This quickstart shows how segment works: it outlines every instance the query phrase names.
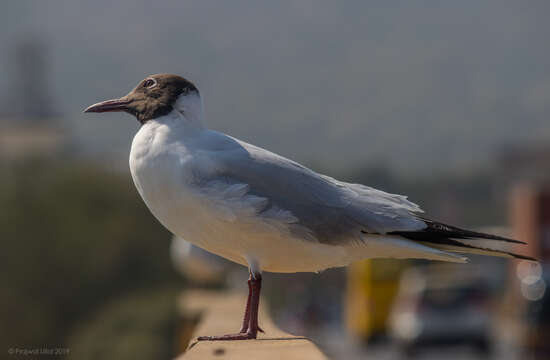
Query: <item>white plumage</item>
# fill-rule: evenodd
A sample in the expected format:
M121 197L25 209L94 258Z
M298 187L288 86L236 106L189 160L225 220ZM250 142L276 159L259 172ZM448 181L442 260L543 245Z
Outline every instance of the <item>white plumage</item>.
M135 185L146 204L158 220L173 233L200 247L258 271L288 272L317 271L331 267L343 266L362 258L390 257L397 258L422 258L463 262L465 258L386 233L394 231L413 231L425 228L426 223L413 214L422 210L402 196L390 194L362 185L345 183L317 173L283 157L218 132L209 130L202 124L202 99L197 95L180 96L171 113L146 122L140 129L133 140L130 156L130 167Z

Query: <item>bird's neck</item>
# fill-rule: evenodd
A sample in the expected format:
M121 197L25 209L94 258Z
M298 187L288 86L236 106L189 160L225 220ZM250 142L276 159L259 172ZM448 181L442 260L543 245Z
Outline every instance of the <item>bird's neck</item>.
M204 129L203 116L204 113L203 104L201 97L197 95L189 95L185 96L181 96L175 103L173 107L175 112L181 114L181 121L183 121L185 126L189 128Z
M166 115L159 117L148 122L143 126L147 128L146 132L153 134L159 139L162 139L161 143L168 143L174 141L186 141L186 139L192 139L200 135L206 129L202 122L202 119L198 117L194 114L184 113L179 110L175 109Z

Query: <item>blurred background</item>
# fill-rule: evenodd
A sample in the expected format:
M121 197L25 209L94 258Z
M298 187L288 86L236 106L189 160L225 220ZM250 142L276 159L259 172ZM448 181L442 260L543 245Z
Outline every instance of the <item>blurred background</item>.
M550 339L550 192L550 26L548 1L331 1L254 2L250 1L37 1L3 2L0 17L0 276L0 351L10 348L69 348L68 359L169 359L182 350L178 340L181 326L176 305L179 294L191 287L243 287L247 275L245 269L225 263L171 237L150 214L134 189L126 164L131 141L139 125L130 115L84 116L81 109L98 101L123 95L148 74L166 72L184 75L196 83L204 97L208 126L282 154L328 175L407 195L438 220L517 237L530 243L521 252L541 259L537 264L473 256L469 265L382 260L360 262L347 269L332 269L319 274L265 274L265 291L275 322L287 332L309 336L333 359L394 359L405 357L462 359L494 357L501 359L548 358Z

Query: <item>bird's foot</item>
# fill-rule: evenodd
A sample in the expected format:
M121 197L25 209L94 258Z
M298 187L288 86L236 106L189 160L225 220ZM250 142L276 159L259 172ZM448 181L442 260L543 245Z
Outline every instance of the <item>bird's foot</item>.
M247 328L240 328L242 329L238 332L240 333L243 334L241 333L245 333L247 332ZM257 329L258 332L265 333L265 331L261 328L258 326Z
M251 332L245 332L243 333L231 334L219 336L201 336L197 338L197 341L218 341L239 340L245 340L256 339L257 335Z

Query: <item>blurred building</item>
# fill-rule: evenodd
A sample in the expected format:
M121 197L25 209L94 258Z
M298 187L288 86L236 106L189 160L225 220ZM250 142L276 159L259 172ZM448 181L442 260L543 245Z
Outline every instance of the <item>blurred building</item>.
M512 282L515 286L511 287L510 302L510 316L516 317L520 330L520 342L530 355L536 358L546 358L550 353L550 294L548 290L550 279L550 184L540 178L537 182L516 185L512 194L512 217L514 233L516 237L528 243L525 252L529 255L535 257L539 262L535 263L526 261L514 262L510 271Z
M0 162L10 162L31 157L40 156L52 156L62 151L67 146L65 133L60 129L54 126L49 126L45 124L36 126L19 124L15 121L5 119L1 119L8 124L0 126Z
M506 147L500 154L498 161L501 178L507 179L506 184L510 190L511 220L514 237L527 242L526 246L518 246L518 250L525 254L536 258L539 262L515 261L510 264L510 284L507 306L507 316L516 322L518 336L520 344L532 358L548 358L550 351L550 295L548 288L550 277L550 146L543 144L530 144L523 146Z
M518 247L518 251L534 257L543 263L550 263L550 146L543 144L531 144L523 146L510 146L503 149L497 160L499 176L505 183L507 189L510 194L510 214L513 231L515 237L528 243L527 245Z
M51 97L51 87L48 80L49 67L48 67L46 46L42 41L32 38L27 38L16 45L11 62L13 70L10 80L9 92L6 99L2 99L0 110L0 162L10 162L31 157L55 156L68 147L68 140L65 132L59 121L60 117L54 110L55 105Z

